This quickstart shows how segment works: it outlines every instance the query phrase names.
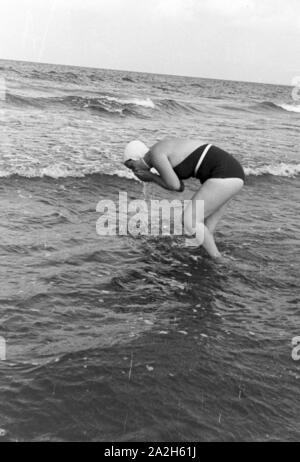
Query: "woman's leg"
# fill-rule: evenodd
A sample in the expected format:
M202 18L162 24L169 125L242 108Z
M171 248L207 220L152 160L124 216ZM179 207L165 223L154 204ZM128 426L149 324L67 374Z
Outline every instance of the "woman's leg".
M208 229L213 236L214 234L217 226L219 222L223 216L226 210L229 201L222 206L218 209L215 212L205 219L205 224Z
M193 197L191 202L186 209L184 215L184 222L187 232L191 233L196 231L196 235L202 235L205 239L198 244L203 246L211 257L216 258L220 257L221 255L215 243L213 235L208 226L205 225L205 222L197 220L197 216L196 212L197 208L197 202L202 201L204 202L204 220L208 218L218 211L236 194L242 189L244 182L240 179L235 178L231 179L209 179ZM214 220L215 222L217 215Z

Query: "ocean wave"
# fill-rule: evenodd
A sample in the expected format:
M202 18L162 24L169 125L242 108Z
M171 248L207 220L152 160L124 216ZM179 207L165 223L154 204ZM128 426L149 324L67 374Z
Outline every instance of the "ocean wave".
M122 80L126 82L133 83L135 83L133 79L129 77L123 77Z
M93 82L105 81L103 80L105 79L99 76L95 73L96 74L90 74L89 73L88 78Z
M153 101L149 98L145 99L141 99L135 98L122 100L117 98L110 97L106 97L108 100L117 102L118 103L128 105L134 105L141 106L146 108L155 109L155 105Z
M69 102L75 103L82 108L112 114L124 115L145 116L145 113L141 114L138 110L152 110L156 107L153 101L149 98L143 99L135 98L123 99L111 96L102 96L99 98L94 98L90 99L86 98L79 98L68 97Z
M11 66L2 66L0 69L0 71L3 71L9 73L9 72L13 72L13 73L18 75L22 75L22 72L20 70L16 69Z
M70 178L84 178L93 175L101 175L116 176L120 178L124 178L138 181L131 171L123 168L118 169L112 167L111 171L102 171L96 166L69 166L62 163L58 163L43 167L29 166L18 167L10 169L0 169L0 177L5 178L17 176L28 178L42 178L47 177L55 179ZM300 163L279 163L281 164L266 165L247 167L245 169L246 176L254 176L256 177L265 175L294 178L300 174Z
M88 99L84 98L79 100L71 97L73 103L74 102L79 103L80 106L82 102L84 103L83 108L88 109L94 110L102 112L106 112L111 114L128 115L143 115L137 111L145 109L148 110L152 110L156 107L154 102L149 98L143 99L135 98L123 99L111 96L101 96L100 98L96 98Z
M300 105L293 105L287 104L283 104L281 105L280 105L283 109L289 112L293 112L300 113Z
M287 104L283 103L284 104L279 104L267 101L260 103L256 106L256 107L269 110L280 111L284 111L291 112L300 113L300 105Z
M126 178L124 179L139 181L129 169L117 169L105 172L101 171L96 167L84 167L84 165L75 167L76 166L70 167L62 163L58 163L43 167L24 166L8 169L0 169L0 178L8 178L16 176L29 179L48 178L56 179L73 178L80 178L82 179L94 175L101 175L116 176L120 178Z
M204 88L206 87L202 84L196 83L191 83L190 86L193 87L200 88Z
M245 168L245 172L247 176L257 176L268 175L282 177L288 177L292 178L298 176L300 172L300 163L296 164L292 163L279 163L281 164L265 165L254 167L249 167Z
M67 83L77 83L82 80L81 79L79 75L72 72L71 71L65 72L60 71L58 72L54 70L47 71L43 71L34 69L31 73L26 76L35 80L46 80L62 82Z
M49 110L52 106L71 107L75 109L95 111L111 115L144 117L148 115L150 111L157 110L167 114L181 113L190 114L198 113L199 109L192 104L172 99L162 99L154 101L149 97L145 98L135 97L118 97L113 95L105 94L91 97L85 96L81 96L73 94L61 96L43 97L37 97L21 96L10 93L6 94L6 103L19 106L27 106L40 108L45 107Z
M269 101L265 101L251 106L241 105L223 104L219 107L221 107L228 110L240 112L258 111L281 112L283 113L286 112L300 113L300 105L286 104L285 103L281 104L277 104ZM219 99L219 97L207 96L207 98L212 99Z
M71 106L77 109L98 111L104 113L123 115L139 115L137 110L142 109L152 110L156 108L155 103L149 98L120 98L108 95L103 95L96 97L89 98L75 95L71 95L59 97L28 97L16 95L7 92L6 99L6 103L21 106L47 107L47 109L52 106Z
M157 107L161 110L169 114L173 114L174 112L179 113L195 113L200 111L196 107L191 104L180 102L173 99L163 99L157 102Z
M37 68L33 69L25 69L22 71L13 66L8 66L0 68L0 70L4 70L15 73L21 75L27 79L34 81L56 82L63 83L67 86L69 84L76 84L74 85L82 84L86 85L89 81L93 82L104 81L103 77L100 75L100 71L90 72L82 72L82 69L71 70L53 69L49 70Z
M29 107L27 106L39 108L37 107L42 107L41 99L37 98L33 98L17 95L7 92L5 96L5 103L8 104L21 107Z

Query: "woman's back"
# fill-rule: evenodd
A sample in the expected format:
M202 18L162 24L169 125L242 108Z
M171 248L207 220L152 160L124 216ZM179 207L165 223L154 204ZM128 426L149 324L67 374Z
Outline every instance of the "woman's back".
M159 142L154 145L151 149L151 153L159 155L159 154L167 156L173 168L179 164L194 151L201 146L205 144L205 141L201 140L195 140L179 138L173 137L175 138L165 138Z

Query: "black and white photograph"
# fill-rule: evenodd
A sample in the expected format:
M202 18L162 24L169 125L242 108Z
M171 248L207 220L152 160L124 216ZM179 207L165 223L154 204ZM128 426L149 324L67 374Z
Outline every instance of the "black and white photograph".
M142 456L200 459L199 443L224 442L300 442L300 266L299 249L300 197L300 0L0 0L0 442L101 442L100 456L136 459Z

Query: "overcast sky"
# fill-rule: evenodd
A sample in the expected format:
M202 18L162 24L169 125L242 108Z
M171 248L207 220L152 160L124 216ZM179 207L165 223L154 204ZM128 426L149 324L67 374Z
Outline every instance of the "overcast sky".
M46 62L105 68L239 80L291 84L293 78L300 75L300 0L0 0L0 58Z

